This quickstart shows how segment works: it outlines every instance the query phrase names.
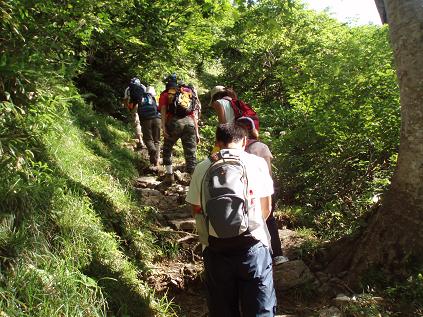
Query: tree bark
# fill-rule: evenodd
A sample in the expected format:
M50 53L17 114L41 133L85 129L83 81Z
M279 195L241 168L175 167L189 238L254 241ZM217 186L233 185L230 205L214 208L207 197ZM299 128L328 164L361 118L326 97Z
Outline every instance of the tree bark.
M354 242L354 249L346 252L341 252L329 268L330 271L336 271L349 270L349 278L351 282L357 282L362 275L369 269L381 269L392 274L406 275L408 267L416 262L422 264L423 254L423 0L383 0L390 29L390 36L395 60L400 91L401 119L400 146L396 170L392 179L390 189L384 196L381 207L372 215L366 228L363 232Z
M387 17L384 0L374 0L381 19L382 24L384 24L388 23Z

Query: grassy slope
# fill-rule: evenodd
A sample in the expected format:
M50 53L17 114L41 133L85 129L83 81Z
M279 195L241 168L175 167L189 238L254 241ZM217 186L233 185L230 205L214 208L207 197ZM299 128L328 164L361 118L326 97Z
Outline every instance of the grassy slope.
M19 143L16 137L2 140L1 170L4 177L0 182L0 311L12 316L103 316L107 314L136 316L171 315L166 299L155 298L153 293L141 280L154 256L159 256L163 254L156 241L163 239L155 233L153 224L154 210L148 206L142 207L131 187L131 182L137 174L136 166L139 160L123 145L132 138L129 128L114 119L96 114L86 105L73 88L58 85L44 90L43 96L24 113L10 105L11 111L5 111L5 104L2 105L0 128L11 136L23 135Z

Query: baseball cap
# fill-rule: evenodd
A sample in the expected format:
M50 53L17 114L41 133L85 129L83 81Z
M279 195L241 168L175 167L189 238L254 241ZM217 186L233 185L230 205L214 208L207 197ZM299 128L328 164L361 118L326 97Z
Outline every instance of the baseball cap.
M244 117L246 116L242 117L241 117L236 120L236 123L239 123L246 127L248 131L255 129L255 124L253 120L249 117Z
M141 85L140 79L136 78L138 77L133 77L135 78L132 78L130 82L133 84L137 85Z

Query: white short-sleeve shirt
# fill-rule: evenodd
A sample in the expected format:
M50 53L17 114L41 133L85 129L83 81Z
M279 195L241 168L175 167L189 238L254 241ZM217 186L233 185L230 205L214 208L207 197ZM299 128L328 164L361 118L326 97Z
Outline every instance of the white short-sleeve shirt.
M226 120L227 123L231 123L234 122L235 118L235 116L230 100L232 99L228 97L224 97L224 98L217 100L217 101L222 107L223 108Z
M273 185L273 181L270 175L266 161L262 158L246 152L242 149L224 149L223 151L229 151L234 154L239 155L246 167L246 171L249 185L249 192L252 191L255 199L255 208L250 211L249 216L249 230L252 236L267 246L270 246L270 239L265 220L263 217L259 198L271 196L274 192ZM201 185L204 175L212 162L207 158L198 164L195 169L192 178L186 198L187 202L193 205L201 205ZM208 234L203 215L195 215L197 230L203 247L208 245Z

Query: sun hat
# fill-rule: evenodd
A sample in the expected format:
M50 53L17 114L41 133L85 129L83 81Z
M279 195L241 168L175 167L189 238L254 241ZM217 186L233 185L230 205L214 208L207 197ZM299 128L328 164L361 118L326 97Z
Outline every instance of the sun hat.
M218 85L214 87L210 90L210 105L212 104L213 98L216 93L225 91L225 87L221 85Z

